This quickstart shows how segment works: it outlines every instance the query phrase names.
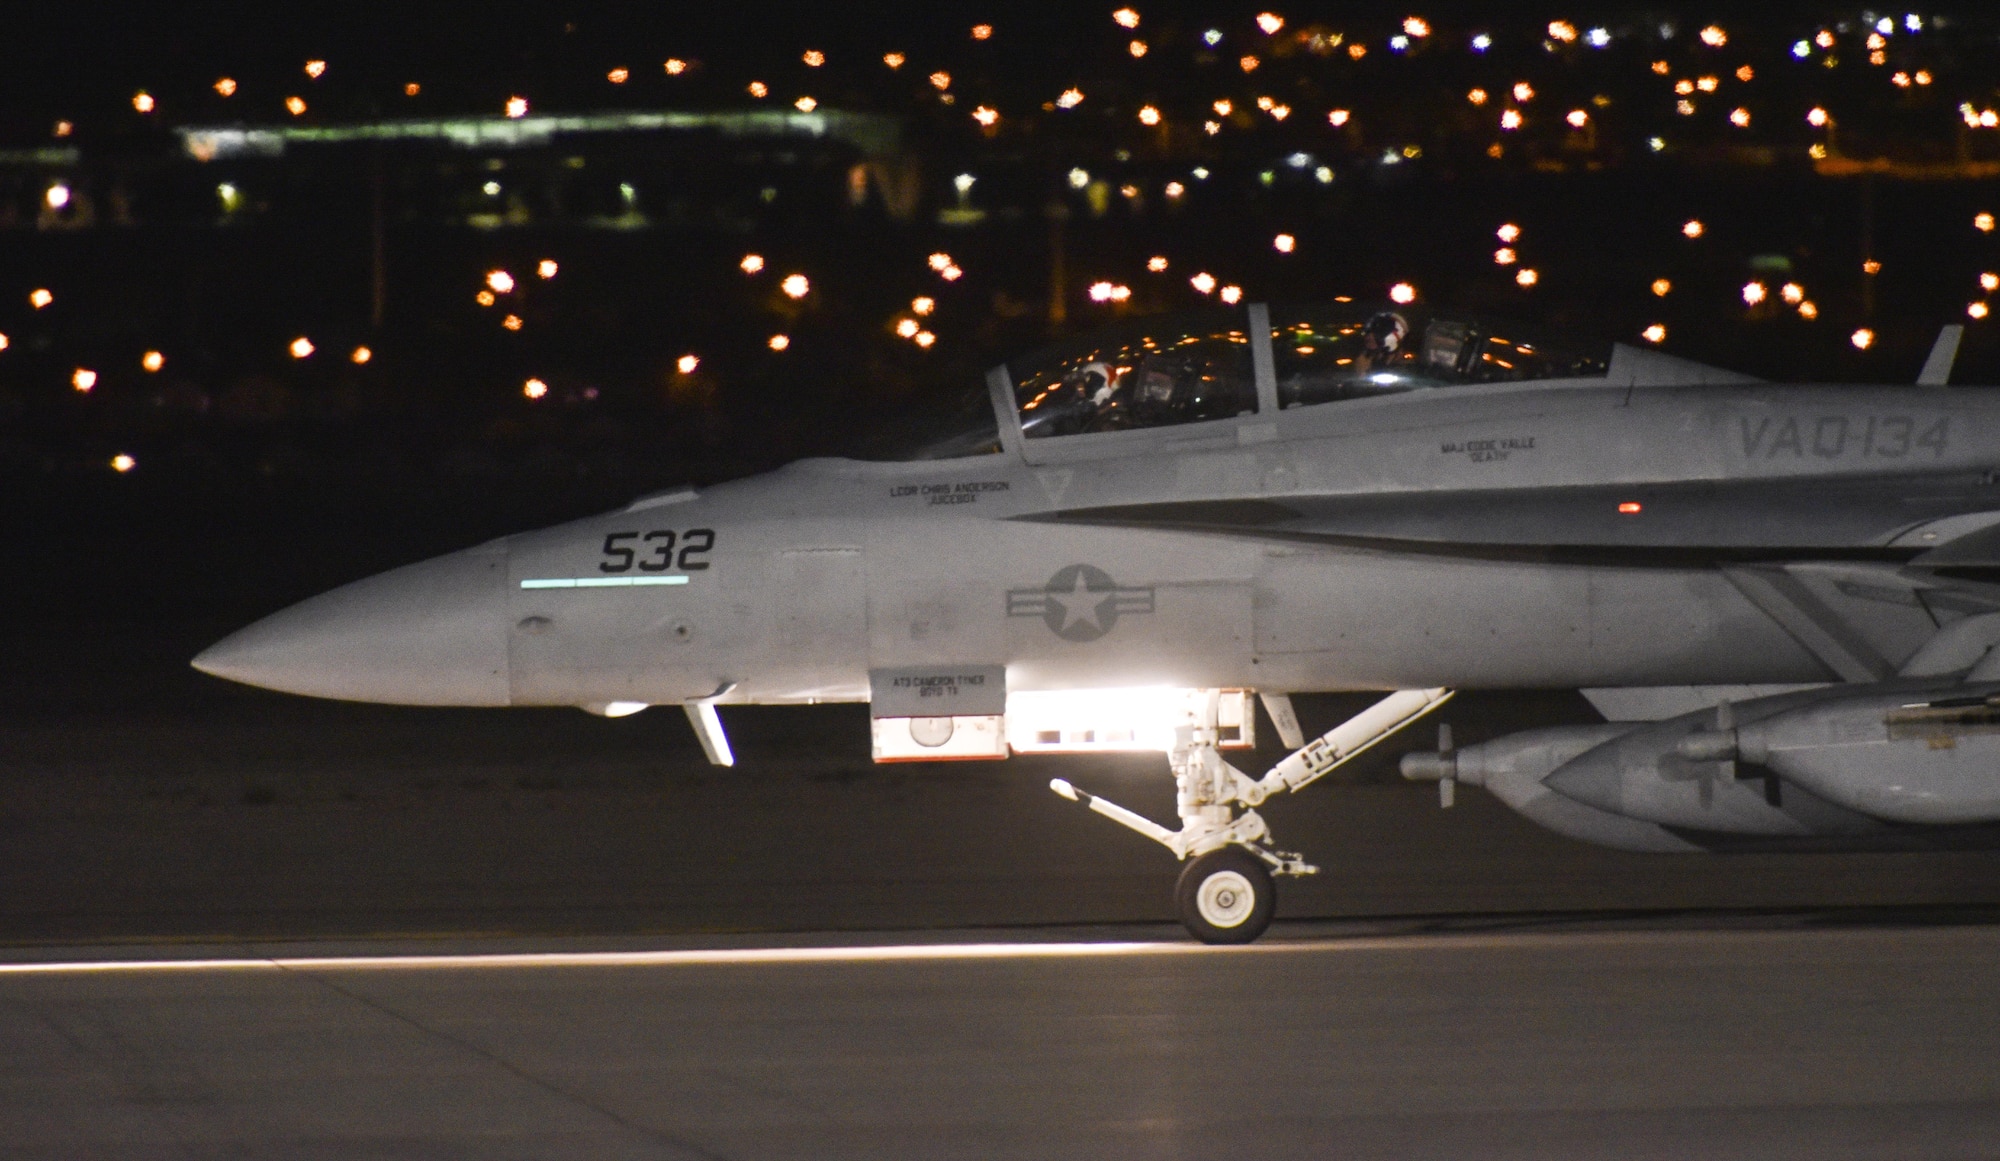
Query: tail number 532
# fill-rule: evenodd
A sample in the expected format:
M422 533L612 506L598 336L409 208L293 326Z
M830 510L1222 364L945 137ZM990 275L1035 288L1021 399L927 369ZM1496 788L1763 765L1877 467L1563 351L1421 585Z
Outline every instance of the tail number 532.
M629 572L635 568L647 572L664 572L678 568L682 571L698 571L710 568L710 562L701 558L713 548L717 534L712 529L696 528L678 534L670 530L612 532L603 541L603 559L598 566L601 572L609 574Z

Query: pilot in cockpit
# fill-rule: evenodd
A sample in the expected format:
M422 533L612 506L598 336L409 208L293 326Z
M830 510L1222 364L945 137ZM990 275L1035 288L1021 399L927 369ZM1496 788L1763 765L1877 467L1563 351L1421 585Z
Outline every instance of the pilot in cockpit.
M1409 333L1409 324L1398 312L1384 311L1371 316L1362 328L1362 348L1356 359L1356 371L1362 373L1386 367L1395 361Z

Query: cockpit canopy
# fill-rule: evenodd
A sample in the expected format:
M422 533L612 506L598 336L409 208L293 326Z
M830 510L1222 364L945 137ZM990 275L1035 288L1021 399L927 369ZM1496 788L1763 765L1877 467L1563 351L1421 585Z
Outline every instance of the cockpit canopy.
M1256 309L1194 312L1136 320L1057 345L1007 365L1025 438L1030 439L1175 425L1255 413L1261 410L1251 316ZM1271 374L1279 409L1439 387L1488 382L1603 376L1608 365L1609 347L1550 342L1515 324L1416 306L1368 305L1337 302L1303 306L1276 305L1269 308Z

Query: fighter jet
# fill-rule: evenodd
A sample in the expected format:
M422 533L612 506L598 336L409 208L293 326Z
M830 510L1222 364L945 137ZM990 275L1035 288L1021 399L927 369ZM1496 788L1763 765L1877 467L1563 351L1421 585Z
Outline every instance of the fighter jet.
M1272 918L1275 879L1315 871L1303 855L1281 849L1255 808L1271 795L1299 791L1467 689L1580 688L1609 720L1454 747L1406 757L1406 777L1481 786L1540 825L1585 841L1641 850L1709 850L1749 844L1955 841L2000 814L2000 394L1945 388L1959 332L1947 327L1915 386L1773 384L1636 347L1548 342L1517 325L1414 305L1335 303L1145 318L1005 364L987 375L984 418L902 460L807 459L763 476L645 496L613 512L472 547L338 588L244 628L194 659L205 673L300 695L413 705L578 707L607 716L680 705L712 762L734 762L718 706L866 701L878 761L998 759L1021 753L1161 752L1179 793L1175 828L1056 780L1054 792L1155 841L1184 863L1175 903L1191 933L1213 943L1255 940ZM1306 691L1382 691L1372 708L1312 740L1304 737L1288 697ZM1255 778L1224 757L1253 744L1260 711L1293 753Z

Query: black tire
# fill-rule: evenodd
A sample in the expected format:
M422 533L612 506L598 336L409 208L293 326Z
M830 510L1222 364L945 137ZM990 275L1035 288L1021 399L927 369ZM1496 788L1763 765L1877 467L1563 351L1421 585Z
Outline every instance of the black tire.
M1265 863L1245 850L1232 846L1201 856L1190 863L1180 876L1175 893L1177 911L1184 926L1196 939L1209 944L1244 944L1256 940L1268 928L1275 910L1275 887ZM1247 888L1249 895L1247 905L1241 893Z

